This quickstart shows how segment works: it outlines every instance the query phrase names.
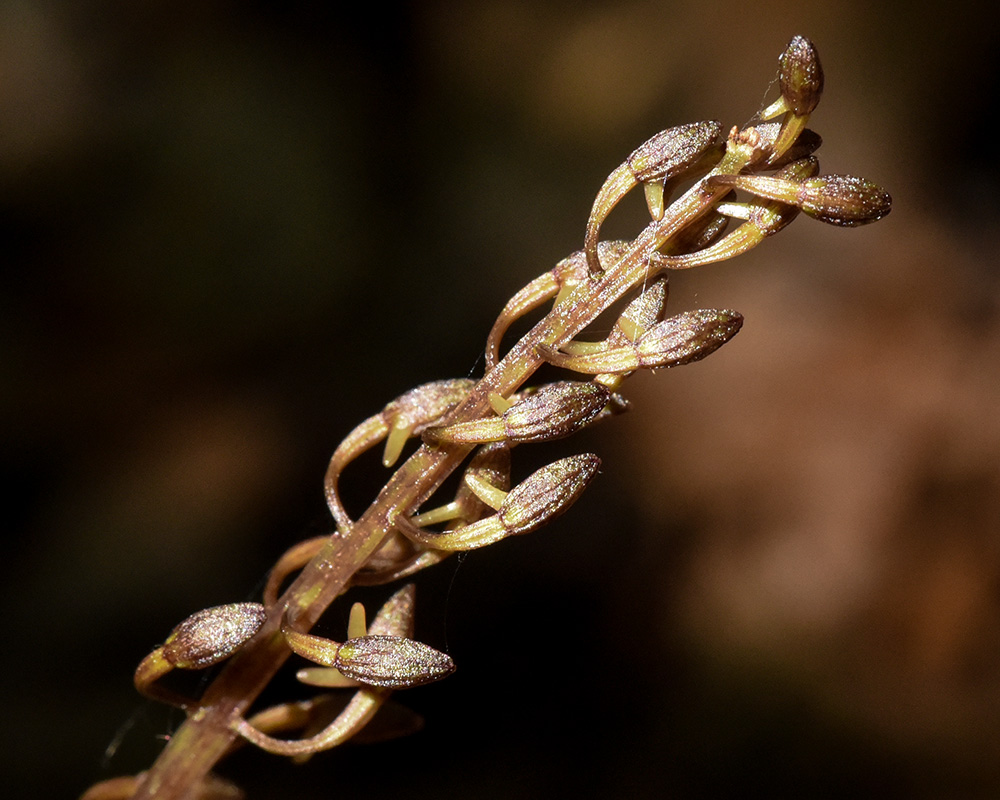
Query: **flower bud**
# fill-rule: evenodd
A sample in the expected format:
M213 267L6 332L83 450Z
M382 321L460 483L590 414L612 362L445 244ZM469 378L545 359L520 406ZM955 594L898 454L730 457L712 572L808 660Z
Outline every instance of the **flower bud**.
M585 382L564 381L545 385L512 405L501 416L468 421L424 431L424 440L431 444L448 443L462 443L467 444L500 441L519 443L546 441L566 437L592 421L608 402L611 393L605 387Z
M636 351L641 366L648 368L666 368L691 363L709 355L735 336L742 326L743 316L734 311L709 309L699 309L674 316L651 329L637 343Z
M789 109L797 116L805 116L811 113L818 104L824 86L824 78L817 51L811 41L801 36L795 36L790 42L779 58L779 83L781 94Z
M464 400L476 383L473 379L447 379L424 384L405 393L388 404L383 411L383 416L390 425L405 422L415 434L419 434L423 428L433 424Z
M185 669L195 669L209 666L227 658L254 635L262 625L266 616L264 607L257 603L235 603L202 610L186 619L175 628L167 639L162 649L162 657L174 667Z
M476 383L470 379L451 379L428 383L409 391L392 402L384 409L383 416L390 428L386 441L382 463L389 467L397 461L407 439L413 435L418 435L426 428L436 423L456 406L465 399Z
M801 195L801 207L804 213L821 221L844 227L852 227L877 221L888 214L891 209L891 196L878 185L866 179L854 176L834 174L804 181Z
M852 227L877 221L888 214L891 209L891 196L878 185L866 179L854 176L833 174L800 181L756 175L739 176L733 175L720 175L709 178L709 185L727 185L767 198L799 207L806 214L824 222L844 227Z
M532 531L559 516L577 500L599 469L601 461L595 454L583 454L562 459L538 470L510 491L496 514L510 536Z
M681 175L689 170L708 165L722 157L723 149L715 146L722 126L716 121L704 121L675 127L658 133L641 145L617 168L609 175L595 199L587 225L584 246L588 271L592 275L600 274L603 269L598 257L598 243L601 224L618 202L639 183L667 180Z
M562 381L545 385L510 408L503 416L506 438L513 442L529 442L546 441L566 437L588 424L607 405L611 393L604 387L590 382Z
M721 123L713 120L677 126L658 133L634 150L626 162L635 179L641 181L665 180L677 176L696 164L701 157L717 140L721 131Z
M657 324L639 338L635 343L602 351L577 355L560 352L548 346L539 346L538 351L545 360L557 367L593 374L620 374L643 368L653 369L674 367L696 361L712 353L737 333L742 325L743 317L735 311L702 309L680 314Z
M440 680L455 671L454 661L447 655L427 645L408 638L383 635L370 635L347 640L340 648L334 666L345 676L364 684L387 688L408 688Z

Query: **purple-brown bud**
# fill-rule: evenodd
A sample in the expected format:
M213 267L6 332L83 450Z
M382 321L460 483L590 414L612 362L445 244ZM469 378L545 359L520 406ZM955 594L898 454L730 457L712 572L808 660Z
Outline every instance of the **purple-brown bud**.
M385 688L397 689L414 687L439 680L455 671L454 661L447 655L423 643L404 637L380 635L370 635L347 640L339 649L335 665L336 669L345 676L364 684Z
M504 412L502 416L470 421L425 431L424 438L428 443L435 444L446 442L467 444L500 441L519 443L546 441L566 437L583 427L594 419L610 400L609 389L592 383L563 381L545 385L520 400Z
M409 424L414 434L418 434L426 427L435 423L464 399L475 385L476 381L469 379L450 379L426 383L405 393L388 404L382 414L390 424L402 420Z
M530 532L559 516L575 502L589 483L596 475L602 461L594 454L583 454L559 460L538 470L509 492L496 513L509 536Z
M709 178L709 185L726 185L749 192L755 195L799 207L804 213L821 221L844 227L853 227L877 221L888 214L891 209L891 196L880 186L866 179L848 175L831 174L802 181L755 175L740 176L730 175L720 175Z
M779 85L782 96L791 111L798 116L805 116L811 113L817 105L823 90L824 78L817 51L811 41L801 36L795 36L790 42L779 58Z
M891 196L880 186L864 178L847 175L831 175L804 181L801 205L803 212L821 221L844 227L852 227L877 221L888 214L891 209Z
M743 316L737 312L728 310L700 309L682 313L668 319L654 327L637 342L637 354L641 366L648 368L664 368L688 364L708 356L736 335L742 326Z
M593 420L609 401L611 393L604 387L589 382L562 381L544 385L510 408L503 416L506 438L514 442L530 442L545 441L567 437Z
M683 365L706 357L735 335L742 326L743 317L735 311L708 309L702 309L683 313L665 320L651 328L634 343L598 352L574 354L560 352L549 346L539 346L538 351L545 360L557 367L593 374L608 374L625 373L641 368L659 369Z
M196 669L210 666L227 658L253 636L264 622L266 616L263 605L256 603L236 603L205 609L187 618L174 629L163 645L162 656L172 666L183 669Z
M628 167L637 181L649 181L669 179L683 173L698 162L701 157L717 140L721 131L721 123L713 120L677 126L658 133L634 150L627 160Z

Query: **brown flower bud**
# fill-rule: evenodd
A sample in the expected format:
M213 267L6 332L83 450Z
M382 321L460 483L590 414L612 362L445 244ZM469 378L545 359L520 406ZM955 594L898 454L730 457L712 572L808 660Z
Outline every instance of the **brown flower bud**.
M167 639L162 649L162 657L174 667L185 669L195 669L209 666L227 658L254 635L264 622L266 616L263 605L256 603L236 603L206 609L191 616L178 625Z
M789 108L796 116L803 116L810 114L818 104L824 86L824 78L817 51L811 41L801 36L795 36L790 42L779 58L779 83L781 94Z
M679 175L698 162L703 153L715 143L721 131L721 123L713 120L677 126L658 133L634 150L626 162L635 179L639 181L665 180Z
M583 454L562 459L538 470L509 492L497 513L500 523L510 536L532 531L559 516L577 500L599 469L601 461L595 454Z
M891 196L881 187L866 179L854 176L833 174L823 177L810 179L803 183L804 190L801 196L801 207L804 213L821 221L844 227L852 227L877 221L888 214L891 209Z
M674 316L651 329L637 343L636 350L641 366L648 368L666 368L691 363L709 355L735 336L742 326L743 318L738 312L727 310L699 309Z
M542 386L534 393L512 406L503 416L506 438L513 442L529 442L546 441L566 437L588 424L608 403L610 392L604 387L589 382L561 381Z
M756 195L799 207L806 214L824 222L844 227L852 227L877 221L888 214L891 209L891 196L881 187L866 179L854 176L833 174L800 181L756 175L739 176L731 175L714 176L708 180L710 185L727 185L750 192Z
M347 640L339 649L335 666L343 675L364 684L393 689L414 687L439 680L454 672L456 666L449 656L427 645L408 638L382 635L371 635Z
M447 379L424 384L405 393L388 404L381 414L388 424L396 426L406 425L414 434L418 434L426 427L435 423L463 400L475 385L476 381L469 379Z
M704 121L675 127L658 133L637 148L628 159L610 174L595 199L587 225L584 248L589 274L598 275L603 269L598 257L598 246L600 226L621 198L640 183L667 180L703 166L721 157L723 149L715 147L722 126L717 121Z
M564 381L545 385L520 400L504 412L502 416L464 422L445 427L428 429L424 434L425 441L434 444L445 442L466 444L499 441L518 443L545 441L566 437L592 421L608 402L611 393L605 387L585 382Z
M743 317L735 311L702 309L680 314L657 324L639 338L635 343L602 351L577 355L558 351L548 346L539 346L538 351L547 361L557 367L593 374L625 373L640 368L668 368L697 361L713 352L734 336L742 326Z
M476 382L470 379L452 379L428 383L409 391L392 402L384 409L382 416L390 427L386 441L383 464L389 467L397 461L406 440L411 436L418 435L426 428L438 422L467 396Z

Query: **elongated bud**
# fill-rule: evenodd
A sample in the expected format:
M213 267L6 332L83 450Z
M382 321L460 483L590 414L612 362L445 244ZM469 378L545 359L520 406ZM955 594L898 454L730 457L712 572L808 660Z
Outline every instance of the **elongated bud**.
M805 190L801 206L804 213L821 221L840 226L852 227L877 221L888 214L891 209L891 196L877 184L860 177L833 174L820 178L810 179L804 183Z
M454 530L438 533L419 528L409 518L399 517L396 521L398 530L415 542L423 546L447 552L462 551L484 547L514 535L530 532L563 513L579 496L595 475L600 465L600 459L591 453L560 460L538 470L500 499L498 494L497 513Z
M590 383L570 381L563 381L545 385L507 409L502 416L470 421L425 431L424 438L428 443L478 443L498 441L517 443L546 441L566 437L592 421L610 400L610 392L605 387Z
M440 680L455 671L455 664L449 656L427 645L408 638L382 635L371 635L348 640L340 647L335 666L345 676L365 684L386 688L408 688Z
M743 318L738 312L728 310L700 309L683 313L664 321L650 330L637 342L637 350L641 366L648 368L665 368L691 363L709 355L735 336L742 326Z
M677 126L657 133L631 153L626 162L635 180L639 182L670 179L682 173L698 162L703 153L715 143L721 131L721 123L713 120Z
M447 379L427 383L408 391L391 402L384 408L383 415L389 420L402 418L412 425L416 433L431 421L438 419L453 408L466 397L476 382L471 379Z
M714 352L739 331L744 317L735 311L708 309L702 309L680 314L663 321L652 328L633 344L603 351L578 355L560 352L548 346L539 346L538 351L545 360L557 367L593 374L608 374L623 373L642 368L658 369L678 366L699 360Z
M823 222L843 227L853 227L877 221L888 214L891 209L891 196L880 186L866 179L854 176L831 174L799 182L776 177L720 175L709 179L710 185L729 185L763 197L799 207L806 214Z
M798 116L804 116L810 114L818 104L824 85L824 77L817 51L809 39L795 35L779 58L779 84L781 93L789 109Z
M256 603L236 603L209 608L192 615L177 626L167 639L162 649L163 658L174 667L185 669L196 669L209 666L227 658L254 635L264 622L266 616L263 605Z
M503 416L507 438L515 442L545 441L569 436L589 423L607 405L611 393L604 387L588 382L562 381L541 386L538 391L512 406Z
M497 517L510 536L529 532L558 517L576 501L590 482L596 475L601 463L599 458L592 454L583 454L559 460L538 470L510 491L498 510Z
M599 232L601 224L622 197L642 182L670 180L699 165L703 157L711 151L721 131L721 124L716 121L705 121L679 126L660 132L638 147L627 160L609 175L595 199L587 225L584 250L590 275L600 274L602 270L598 257Z

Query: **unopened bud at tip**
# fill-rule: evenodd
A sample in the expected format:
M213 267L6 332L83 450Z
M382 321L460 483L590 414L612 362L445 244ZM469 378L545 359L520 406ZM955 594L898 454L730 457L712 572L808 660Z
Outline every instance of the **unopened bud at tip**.
M806 116L814 110L818 103L823 90L824 78L817 51L809 39L795 35L779 58L779 83L782 96L790 110L797 116Z

